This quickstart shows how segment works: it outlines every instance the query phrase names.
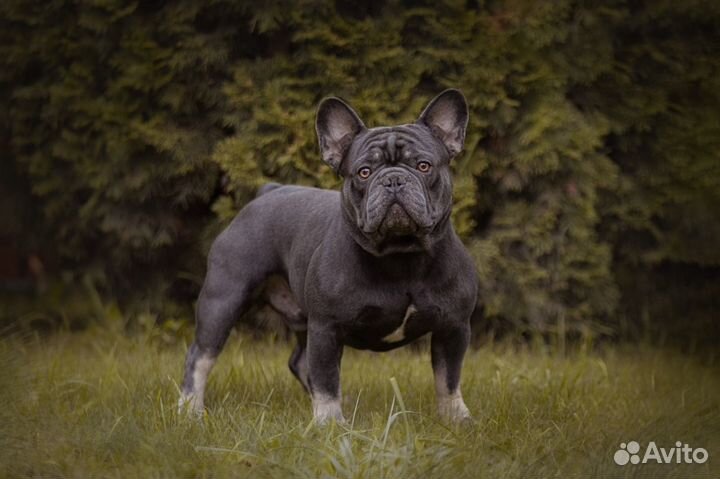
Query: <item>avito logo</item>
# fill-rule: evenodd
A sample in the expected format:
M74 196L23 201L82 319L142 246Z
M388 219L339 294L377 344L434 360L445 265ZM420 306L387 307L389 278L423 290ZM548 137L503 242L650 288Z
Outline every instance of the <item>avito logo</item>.
M674 463L679 464L683 463L688 464L701 464L706 462L709 456L707 450L703 448L693 448L679 441L675 442L675 447L667 448L658 447L654 441L649 442L641 458L640 451L641 448L639 443L635 441L620 444L620 449L616 451L613 457L616 464L623 466L629 463L634 464L653 462L660 464Z

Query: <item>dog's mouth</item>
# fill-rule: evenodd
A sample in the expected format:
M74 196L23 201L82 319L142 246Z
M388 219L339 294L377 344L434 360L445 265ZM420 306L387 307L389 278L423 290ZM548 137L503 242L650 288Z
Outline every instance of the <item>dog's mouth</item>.
M417 224L399 203L394 203L388 209L378 231L382 237L401 237L415 234L418 230Z
M378 250L383 253L399 252L418 251L422 249L422 244L420 238L414 235L400 235L396 236L390 236L382 240L378 245Z
M394 203L388 210L377 232L377 249L383 253L415 251L422 249L422 244L420 234L420 229L418 225L399 203Z

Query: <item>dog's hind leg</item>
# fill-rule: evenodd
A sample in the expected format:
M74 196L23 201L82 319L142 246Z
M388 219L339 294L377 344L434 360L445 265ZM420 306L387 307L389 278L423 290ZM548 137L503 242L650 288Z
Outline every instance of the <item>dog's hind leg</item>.
M242 229L245 225L235 223L235 229L232 224L216 241L210 251L207 274L198 300L196 312L196 332L195 339L188 351L185 363L185 370L179 403L179 409L200 414L204 411L204 394L208 376L229 335L231 330L239 316L247 309L252 293L271 273L276 268L271 255L254 255L256 239L243 235L237 234L238 226Z
M297 339L297 343L289 359L288 366L292 373L308 393L311 393L308 378L308 367L306 350L307 342L307 331L296 332Z
M208 376L216 360L216 355L205 352L198 346L197 342L193 342L188 351L185 362L185 370L181 393L178 406L180 412L188 412L200 415L204 410L204 394Z
M289 369L302 385L309 394L310 391L308 377L307 357L306 353L307 337L307 318L302 311L295 298L287 282L283 277L276 275L270 278L267 283L265 293L266 297L273 308L283 315L286 324L291 331L294 332L297 338L297 343L289 359L288 363Z
M215 272L211 268L209 272L198 300L196 315L196 332L195 339L188 351L185 363L185 370L179 405L179 409L186 409L191 413L201 414L204 409L204 394L208 376L233 326L246 307L251 291L242 291L232 294L219 291Z

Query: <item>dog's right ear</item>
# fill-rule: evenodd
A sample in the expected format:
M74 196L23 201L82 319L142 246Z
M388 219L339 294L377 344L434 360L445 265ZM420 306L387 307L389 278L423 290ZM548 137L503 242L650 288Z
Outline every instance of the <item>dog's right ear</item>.
M365 126L355 111L346 103L336 97L330 97L323 100L319 105L316 120L316 129L323 161L330 165L337 174L343 160L356 135L365 129Z

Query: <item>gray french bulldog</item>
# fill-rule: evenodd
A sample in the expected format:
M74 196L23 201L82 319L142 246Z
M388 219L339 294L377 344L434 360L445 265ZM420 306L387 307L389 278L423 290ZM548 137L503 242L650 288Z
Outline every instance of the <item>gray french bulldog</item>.
M206 379L238 316L245 311L255 290L263 286L271 305L285 316L287 324L297 337L297 344L289 360L289 368L311 396L314 419L319 423L344 420L341 408L340 364L344 346L381 351L395 349L431 332L431 353L439 411L445 420L462 421L471 418L460 391L461 367L470 337L470 318L477 300L477 277L473 262L451 225L452 193L450 162L463 148L468 118L467 102L461 92L450 88L431 101L415 123L387 127L367 128L353 109L338 98L325 98L318 107L316 126L322 158L344 181L341 191L272 184L265 185L254 200L247 204L214 242L209 253L207 274L198 300L196 337L187 354L180 409L203 412Z

